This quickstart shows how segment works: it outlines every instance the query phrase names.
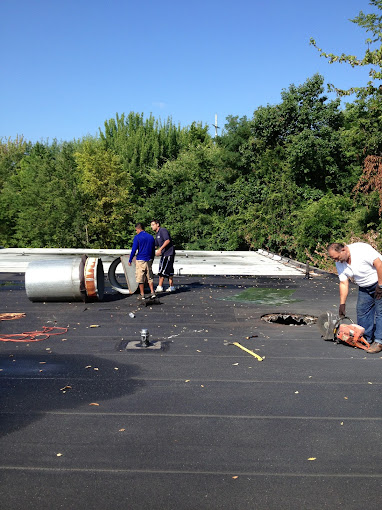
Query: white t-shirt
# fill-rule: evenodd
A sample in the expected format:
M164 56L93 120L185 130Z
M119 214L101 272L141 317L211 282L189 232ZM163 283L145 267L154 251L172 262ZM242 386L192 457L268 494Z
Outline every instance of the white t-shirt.
M336 267L340 281L345 281L349 278L353 278L356 284L361 287L367 287L373 285L378 281L378 277L376 269L373 265L373 261L377 258L382 259L382 255L375 250L372 246L366 243L357 242L347 245L350 251L351 257L351 261L350 265L346 262L336 262Z

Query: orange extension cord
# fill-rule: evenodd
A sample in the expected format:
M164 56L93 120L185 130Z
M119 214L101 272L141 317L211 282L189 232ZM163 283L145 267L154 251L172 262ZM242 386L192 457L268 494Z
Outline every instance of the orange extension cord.
M9 342L35 342L47 339L51 336L56 335L63 334L67 332L69 328L55 327L48 327L44 326L42 330L38 331L26 332L18 334L10 334L4 335L0 337L0 341Z
M39 331L26 332L18 334L7 334L0 337L0 341L9 342L35 342L47 339L51 336L56 335L63 334L67 332L69 328L57 327L49 327L43 326L43 330ZM25 313L0 313L0 320L12 320L21 318L25 317ZM58 330L55 332L53 331Z

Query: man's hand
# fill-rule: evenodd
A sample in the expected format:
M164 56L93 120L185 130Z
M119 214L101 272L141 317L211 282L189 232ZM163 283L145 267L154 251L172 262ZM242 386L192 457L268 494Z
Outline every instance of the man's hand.
M345 317L346 314L345 313L346 305L344 304L340 304L339 309L339 316L341 317Z
M374 298L377 300L381 299L382 297L382 288L377 282L376 290L375 288Z
M159 250L156 250L155 254L157 255L155 256L160 256L162 253L161 249L157 249Z
M128 266L131 266L131 262L128 262Z

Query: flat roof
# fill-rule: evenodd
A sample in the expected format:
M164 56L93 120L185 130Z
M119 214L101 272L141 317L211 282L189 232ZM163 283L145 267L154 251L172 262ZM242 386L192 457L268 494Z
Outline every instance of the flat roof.
M160 294L158 302L145 305L135 294L126 296L113 291L107 280L103 302L31 302L26 296L23 272L0 274L0 313L25 313L18 319L1 321L0 361L1 477L0 503L3 510L89 509L104 508L137 510L152 509L212 510L282 510L337 508L376 510L380 508L382 407L382 357L322 339L316 324L292 325L264 322L263 315L273 313L318 316L324 312L338 310L338 284L335 275L321 274L309 280L302 275L266 276L203 276L181 275L175 277L176 292ZM59 327L58 334L29 341L5 342L5 335L39 331L46 327ZM150 341L160 349L133 348L143 328L149 329ZM351 284L347 312L355 319L356 286Z
M304 265L283 257L261 250L256 252L252 251L205 251L177 250L175 259L174 268L176 274L187 275L195 275L199 274L212 275L254 275L275 276L300 275L305 273L306 269ZM94 257L101 257L106 273L113 259L126 254L130 254L130 250L62 249L32 249L9 248L0 250L0 272L25 272L29 261L55 259L62 257L79 257L84 254ZM153 269L157 272L159 258L157 257L154 262Z

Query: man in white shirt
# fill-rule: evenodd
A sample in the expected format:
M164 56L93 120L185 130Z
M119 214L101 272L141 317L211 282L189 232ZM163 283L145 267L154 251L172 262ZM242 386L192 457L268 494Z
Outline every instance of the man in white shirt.
M340 282L339 287L340 298L339 315L345 316L346 301L349 289L349 279L353 279L359 288L357 303L357 323L361 326L365 328L364 338L370 343L374 342L366 352L377 353L382 351L382 255L378 252L369 244L359 242L347 245L340 243L333 243L328 248L328 254L335 261Z

